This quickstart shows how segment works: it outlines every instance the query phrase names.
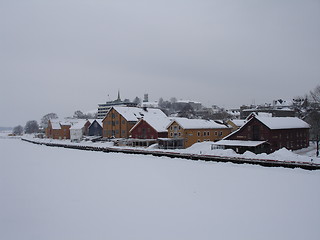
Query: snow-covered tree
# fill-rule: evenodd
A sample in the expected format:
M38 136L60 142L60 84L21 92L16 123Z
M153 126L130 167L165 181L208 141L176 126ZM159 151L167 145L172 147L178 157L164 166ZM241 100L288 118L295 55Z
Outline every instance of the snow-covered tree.
M133 103L140 104L141 103L141 99L139 97L135 97L135 100L134 98Z
M33 133L37 133L39 130L39 126L36 120L31 120L27 122L25 128L24 127L25 133L29 134Z
M17 125L19 126L14 127L12 133L16 135L22 135L23 133L23 127L21 125Z

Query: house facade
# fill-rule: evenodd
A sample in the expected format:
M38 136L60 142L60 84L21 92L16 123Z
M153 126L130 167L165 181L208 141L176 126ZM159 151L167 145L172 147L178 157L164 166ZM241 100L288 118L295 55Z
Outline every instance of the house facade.
M168 131L166 127L170 123L170 119L166 117L167 118L154 119L150 120L144 118L140 119L138 123L134 125L130 131L130 137L136 139L150 139L167 138L168 136Z
M47 138L58 139L70 139L70 129L73 124L77 123L77 120L69 119L71 120L63 120L53 119L48 121L48 126L45 131L45 132Z
M294 117L259 117L255 115L251 115L246 123L242 127L225 138L227 140L257 141L266 141L270 144L270 148L269 152L273 152L284 147L288 149L293 150L304 148L309 146L309 125L302 120Z
M88 128L88 135L91 136L102 136L103 128L102 120L100 119L95 119L95 121L94 119Z
M220 124L212 120L195 119L177 118L171 122L167 128L168 130L168 136L169 140L168 140L167 144L174 147L187 148L194 144L194 143L208 141L218 141L226 136L231 133L231 128L227 127L226 125ZM161 139L160 144L166 144L165 140Z
M159 117L167 116L159 109L145 109L134 107L112 107L108 112L106 116L102 121L103 125L103 138L129 138L130 134L130 131L135 124L141 119L149 116L154 118L158 116Z
M84 137L82 136L87 135L88 131L88 128L90 125L91 124L89 120L79 120L79 122L75 124L70 127L70 137L71 141L79 141Z

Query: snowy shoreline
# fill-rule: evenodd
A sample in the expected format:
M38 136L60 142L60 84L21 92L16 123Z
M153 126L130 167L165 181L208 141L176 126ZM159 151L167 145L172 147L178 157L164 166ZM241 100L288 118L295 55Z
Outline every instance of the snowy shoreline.
M320 159L312 157L298 155L286 149L281 149L271 154L255 154L251 152L246 152L243 154L238 154L231 150L211 149L211 142L197 143L187 149L182 149L168 150L158 149L153 146L148 148L126 147L121 147L113 146L113 142L90 142L86 141L78 142L72 142L68 140L40 139L30 135L21 137L21 139L28 142L50 146L70 148L84 150L93 151L116 152L131 154L141 154L159 156L163 156L181 158L195 160L213 161L220 162L231 162L241 164L255 164L269 167L304 168L302 169L313 170L320 169Z

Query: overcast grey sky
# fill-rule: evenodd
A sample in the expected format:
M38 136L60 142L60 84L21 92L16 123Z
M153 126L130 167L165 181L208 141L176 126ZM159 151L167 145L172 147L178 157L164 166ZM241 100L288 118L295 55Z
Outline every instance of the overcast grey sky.
M143 97L143 93L149 93L150 100L167 99L174 96L180 99L187 99L199 101L208 106L215 104L225 107L235 107L245 104L270 102L274 99L287 99L307 93L320 83L320 0L271 0L267 1L251 0L123 0L0 0L0 75L1 83L0 106L0 126L24 125L27 120L38 120L47 113L55 112L61 117L72 115L75 110L91 110L107 100L116 98L118 89L120 89L122 98L132 99L136 96Z

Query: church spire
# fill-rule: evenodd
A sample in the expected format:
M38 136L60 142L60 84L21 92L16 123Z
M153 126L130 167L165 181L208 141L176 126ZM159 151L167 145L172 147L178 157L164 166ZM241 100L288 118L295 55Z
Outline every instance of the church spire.
M120 90L118 90L118 96L117 101L121 101L120 94Z

